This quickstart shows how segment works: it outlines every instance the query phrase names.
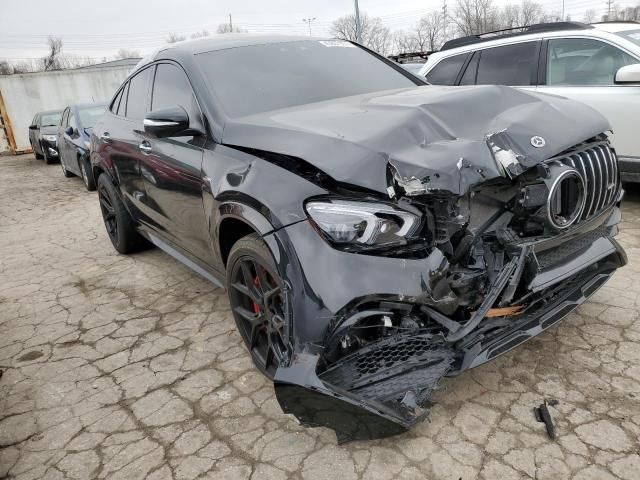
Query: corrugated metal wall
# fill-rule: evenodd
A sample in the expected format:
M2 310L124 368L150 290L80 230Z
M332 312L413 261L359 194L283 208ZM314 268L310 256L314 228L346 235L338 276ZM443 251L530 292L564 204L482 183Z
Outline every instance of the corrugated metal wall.
M117 88L131 71L131 66L70 70L0 76L0 112L4 129L0 126L0 152L8 151L17 152L30 150L28 128L36 112L45 110L62 109L72 103L91 101L106 101L110 99Z

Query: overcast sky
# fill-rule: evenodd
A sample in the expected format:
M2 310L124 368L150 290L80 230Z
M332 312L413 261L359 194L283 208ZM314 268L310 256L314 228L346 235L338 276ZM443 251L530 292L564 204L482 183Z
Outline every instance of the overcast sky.
M46 40L49 34L63 38L63 53L99 58L111 57L121 48L138 50L143 54L164 43L170 32L187 35L205 29L214 34L218 24L229 21L228 14L232 14L233 23L255 33L308 33L307 26L301 19L313 17L312 30L315 35L326 35L333 19L353 11L353 0L110 0L0 0L0 57L14 60L39 57L46 53ZM385 25L393 30L410 28L423 14L442 7L442 0L360 0L360 9L372 16L381 16ZM586 9L594 8L600 16L606 9L606 0L565 0L565 10L576 20L581 20ZM562 0L538 0L549 12L562 10ZM519 0L494 0L495 4L519 3ZM637 4L637 0L618 0L619 5ZM455 0L448 0L449 8L455 9Z

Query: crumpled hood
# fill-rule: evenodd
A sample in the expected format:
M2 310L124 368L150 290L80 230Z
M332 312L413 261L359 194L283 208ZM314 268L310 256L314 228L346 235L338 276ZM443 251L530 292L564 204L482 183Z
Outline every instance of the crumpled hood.
M530 92L502 86L446 87L425 86L349 97L263 113L232 120L225 125L222 142L228 145L256 149L298 157L310 163L336 180L381 192L387 192L389 169L416 192L446 190L459 195L475 184L500 176L514 176L526 169L610 128L604 117L586 105L561 97ZM537 148L532 145L534 135L544 138L544 146Z

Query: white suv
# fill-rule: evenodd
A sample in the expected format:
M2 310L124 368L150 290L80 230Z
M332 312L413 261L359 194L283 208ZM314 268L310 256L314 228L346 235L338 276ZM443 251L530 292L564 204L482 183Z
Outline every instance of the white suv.
M560 95L586 103L602 113L611 123L614 134L612 138L618 154L621 176L624 181L640 182L640 22L614 22L588 25L561 21L560 23L533 25L523 32L513 33L499 32L455 39L446 43L439 52L432 54L420 72L432 84L451 86L493 84L514 86L529 90Z

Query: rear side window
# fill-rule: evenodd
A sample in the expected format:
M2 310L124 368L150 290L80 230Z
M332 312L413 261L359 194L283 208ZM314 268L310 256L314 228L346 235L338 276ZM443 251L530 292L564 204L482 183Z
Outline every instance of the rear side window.
M117 114L119 105L125 89L126 88L122 88L118 93L114 99L109 109L112 113Z
M428 82L435 85L454 85L457 77L466 60L468 54L466 53L446 58L440 61L426 76Z
M537 62L538 42L527 42L512 45L508 45L486 49L481 51L477 74L477 85L483 85L492 84L497 85L520 86L532 85L537 66Z
M68 126L72 127L75 130L77 130L77 124L74 113L70 111L69 114L68 122Z
M126 111L127 98L128 94L129 87L129 83L128 82L122 90L122 94L117 110L116 114L120 116L124 116Z
M155 66L150 68L147 68L136 75L129 81L129 86L127 98L126 113L127 118L138 120L142 120L147 112L149 111L149 87Z
M152 98L152 110L157 110L170 107L180 106L184 108L191 118L196 114L198 108L190 84L186 75L182 69L172 64L159 64L157 68L154 83Z
M476 81L476 74L480 56L480 52L475 52L464 73L460 81L460 85L475 85Z
M66 109L63 114L62 120L61 123L62 127L66 127L68 125L68 121L69 109Z
M627 65L640 63L640 61L621 50L607 43L592 39L575 38L549 40L546 85L614 85L615 74L619 68Z

